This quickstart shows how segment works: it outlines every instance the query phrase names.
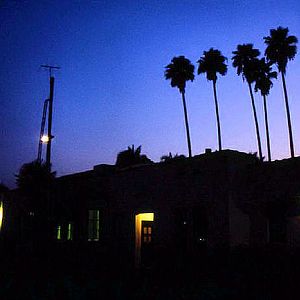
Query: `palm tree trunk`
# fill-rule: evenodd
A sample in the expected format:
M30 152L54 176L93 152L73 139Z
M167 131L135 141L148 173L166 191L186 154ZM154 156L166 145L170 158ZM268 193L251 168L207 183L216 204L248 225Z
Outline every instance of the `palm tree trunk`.
M182 96L184 111L185 123L186 127L187 141L188 145L188 149L189 157L192 157L191 143L189 129L188 118L186 105L185 96L185 92L183 92L185 91L181 92Z
M218 103L217 98L216 86L216 82L214 79L213 83L214 97L215 102L215 106L217 122L218 138L219 151L223 150L222 149L221 136L221 131L219 115Z
M285 102L287 118L288 126L289 136L290 148L291 158L294 158L294 149L293 138L292 129L290 113L288 99L287 91L286 86L284 74L285 73L281 72L282 76L283 89L284 89Z
M268 121L267 106L266 95L263 95L264 109L265 123L266 131L267 147L268 157L268 161L271 161L271 157L270 140L269 132Z
M260 160L263 160L262 154L261 143L259 130L259 126L257 116L255 105L254 98L251 85L252 84L248 83L250 94L252 106L254 117L255 124L256 130L257 139L258 147L259 156Z

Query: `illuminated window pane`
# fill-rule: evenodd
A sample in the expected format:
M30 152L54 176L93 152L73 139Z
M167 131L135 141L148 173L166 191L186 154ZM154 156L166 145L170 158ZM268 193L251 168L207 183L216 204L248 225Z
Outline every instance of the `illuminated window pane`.
M148 227L148 234L151 235L152 229L151 227Z
M58 225L57 228L57 240L61 240L61 225Z
M99 210L89 210L88 215L89 216L88 223L88 240L91 241L99 241L99 236L100 218L100 214Z
M144 234L147 234L147 227L144 227Z
M68 240L73 240L73 224L72 223L68 223L67 239Z

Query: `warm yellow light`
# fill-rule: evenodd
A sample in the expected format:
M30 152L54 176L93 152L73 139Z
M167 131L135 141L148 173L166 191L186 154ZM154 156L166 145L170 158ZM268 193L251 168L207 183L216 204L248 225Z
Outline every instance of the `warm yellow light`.
M57 227L57 240L61 240L61 227L59 224Z
M49 136L48 135L44 135L41 137L41 141L44 143L48 143L49 141Z
M140 213L142 214L137 214L135 217L135 259L135 263L137 267L140 263L141 259L141 245L142 225L142 221L154 221L154 213Z
M1 200L0 205L0 231L1 231L3 219L3 203Z
M67 240L72 240L73 238L73 228L72 223L68 223L68 229L67 236Z

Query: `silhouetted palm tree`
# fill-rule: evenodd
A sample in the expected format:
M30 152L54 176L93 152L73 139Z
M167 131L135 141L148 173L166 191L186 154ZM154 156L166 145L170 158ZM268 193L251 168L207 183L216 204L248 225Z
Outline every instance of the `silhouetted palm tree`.
M259 126L257 116L254 98L251 84L255 81L255 74L257 70L257 66L259 62L257 57L261 54L258 49L253 48L253 44L245 44L237 46L237 50L232 52L234 55L232 58L233 62L233 66L237 68L237 74L240 75L242 74L242 78L247 81L249 89L251 100L254 118L256 130L257 139L259 156L261 160L263 159L262 154Z
M189 129L187 110L186 106L185 93L186 82L190 80L190 81L194 81L194 67L188 59L183 56L174 57L169 65L166 66L165 75L165 79L171 79L171 86L178 88L182 96L186 129L188 147L189 157L193 156L192 155L191 143Z
M207 80L213 81L213 88L215 104L216 115L217 121L218 139L219 151L223 150L222 149L221 136L221 129L220 122L218 105L216 88L217 76L217 72L223 76L227 73L227 66L225 62L228 59L222 55L220 51L212 48L208 51L204 51L202 56L197 62L199 63L198 70L198 75L202 73L206 73Z
M288 28L279 27L276 29L270 29L270 36L264 37L265 43L267 46L265 53L268 61L277 65L278 69L282 76L282 80L284 93L287 118L289 135L291 157L294 157L294 149L292 129L288 98L285 80L285 76L287 64L288 60L293 60L297 52L297 46L296 48L297 38L294 36L288 36Z
M130 166L140 164L144 164L153 163L146 155L142 155L141 152L141 145L139 146L135 149L133 144L132 147L128 147L128 149L123 151L119 152L117 156L116 165L117 166L121 168L129 167Z
M271 155L270 138L269 133L268 122L267 105L266 96L269 95L270 90L273 85L272 80L272 79L277 78L277 72L273 71L272 70L270 63L266 63L264 58L263 58L259 60L259 61L257 73L255 81L255 92L260 91L263 98L264 106L265 125L266 127L267 148L268 156L268 160L271 161Z

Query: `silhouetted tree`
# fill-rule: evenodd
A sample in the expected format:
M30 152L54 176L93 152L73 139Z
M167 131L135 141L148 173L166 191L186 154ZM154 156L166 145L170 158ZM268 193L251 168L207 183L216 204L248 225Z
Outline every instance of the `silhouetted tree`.
M56 174L55 172L49 172L45 163L41 163L36 160L29 163L26 163L21 166L19 173L16 177L16 182L18 187L22 192L22 193L32 197L36 195L45 190L54 179Z
M184 155L181 155L175 154L174 157L170 151L168 155L164 155L160 158L161 162L165 162L164 163L172 161L179 160L186 158Z
M54 181L56 173L54 172L50 172L46 164L39 162L36 160L29 163L23 164L20 170L18 175L16 175L16 182L21 196L22 202L19 204L23 212L27 217L30 213L34 218L34 226L33 230L37 233L40 238L47 238L48 231L49 227L48 220L49 222L49 207L48 205L49 191Z
M267 46L265 53L268 61L273 64L277 64L278 70L282 76L282 80L285 99L286 112L287 116L288 129L289 133L290 149L291 157L294 157L294 147L293 140L292 127L289 106L285 78L287 63L289 60L293 60L297 52L297 48L296 46L297 40L296 36L288 35L288 28L279 27L276 29L270 29L270 36L264 37L265 43Z
M237 68L237 74L242 76L243 80L247 79L246 80L248 84L251 100L254 118L256 130L257 139L259 156L261 160L263 159L262 155L261 142L259 128L254 98L251 84L255 81L255 78L259 61L257 57L261 54L258 49L253 48L253 44L243 44L237 46L237 50L232 52L234 55L232 58L233 62L233 66Z
M218 141L219 151L223 150L222 149L221 136L221 129L220 122L218 105L216 87L217 77L217 73L221 74L222 76L226 75L227 71L227 66L225 62L228 59L222 55L220 51L212 48L208 51L204 51L203 56L197 61L199 64L198 71L198 75L202 73L206 73L207 80L212 81L213 83L213 88L215 104L216 115L217 121L218 137Z
M273 71L272 70L270 63L266 63L264 58L263 57L260 61L259 59L258 69L256 74L255 85L255 92L260 91L263 98L264 108L265 123L266 131L267 144L268 160L271 161L271 153L270 140L268 122L267 104L266 97L269 93L272 86L273 86L272 79L277 78L277 72Z
M187 110L186 106L185 93L186 82L190 80L190 81L194 81L194 67L188 59L183 56L174 57L169 65L166 66L165 75L165 79L171 79L171 87L177 87L179 90L182 96L186 129L188 147L189 157L192 157L191 141L190 137L188 119Z
M117 166L121 168L128 167L134 165L141 164L145 164L154 163L145 155L141 155L141 146L140 146L135 149L133 144L132 147L128 147L128 149L120 152L117 156L116 165Z

